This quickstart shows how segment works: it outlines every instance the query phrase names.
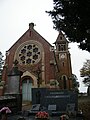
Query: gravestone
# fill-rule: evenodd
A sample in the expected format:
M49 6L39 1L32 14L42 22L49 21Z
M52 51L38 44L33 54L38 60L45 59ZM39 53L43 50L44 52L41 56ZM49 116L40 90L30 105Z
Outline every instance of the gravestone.
M11 71L9 71L8 75L7 88L5 92L8 93L16 93L14 94L19 93L20 93L20 80L22 72L18 70L18 67L16 66L14 66Z
M66 113L68 109L68 111L72 110L70 111L74 112L78 111L78 96L76 92L67 90L53 90L45 88L32 88L32 102L33 106L35 104L37 104L37 99L40 99L39 100L40 105L42 108L45 107L47 111L52 111L52 113ZM40 93L40 94L39 98L38 98L37 98L36 94L38 90Z
M10 108L12 112L12 113L16 113L22 110L22 95L20 94L5 94L4 96L0 96L0 109L6 106Z

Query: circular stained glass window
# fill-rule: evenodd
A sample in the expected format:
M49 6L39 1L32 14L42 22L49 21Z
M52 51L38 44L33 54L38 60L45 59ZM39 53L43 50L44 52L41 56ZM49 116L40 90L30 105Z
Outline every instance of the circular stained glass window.
M19 64L30 65L31 64L35 64L39 62L41 58L41 52L40 48L37 44L31 43L27 43L29 44L23 44L21 48L20 46L20 48L17 54L18 54L18 58Z

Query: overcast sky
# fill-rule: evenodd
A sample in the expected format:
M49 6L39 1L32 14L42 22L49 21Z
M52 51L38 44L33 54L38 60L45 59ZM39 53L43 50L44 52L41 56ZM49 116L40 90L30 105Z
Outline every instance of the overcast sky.
M29 27L29 23L32 22L36 23L35 30L43 36L46 40L52 44L53 43L54 43L58 35L58 33L57 31L53 29L53 25L51 17L46 13L45 14L46 9L48 11L53 9L53 0L0 0L0 50L3 54L5 56L6 51L20 38ZM80 88L79 88L81 92L86 92L87 90L87 88L81 83L82 79L80 76L80 72L79 72L83 65L83 63L87 60L85 59L90 59L90 53L86 52L87 51L83 51L79 49L78 50L77 44L73 43L71 43L70 46L71 59L72 65L72 71L78 78L79 83L80 81Z

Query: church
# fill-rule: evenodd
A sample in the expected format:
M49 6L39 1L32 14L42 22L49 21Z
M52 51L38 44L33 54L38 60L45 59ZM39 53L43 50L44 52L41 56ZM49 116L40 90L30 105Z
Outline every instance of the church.
M32 88L39 88L58 89L64 89L69 90L73 89L72 72L71 59L69 50L68 46L69 42L68 41L65 37L63 33L60 31L54 43L54 46L53 46L34 29L34 23L30 23L29 25L29 29L11 46L9 50L6 51L6 56L5 65L3 69L2 80L5 81L5 90L3 91L7 91L8 86L9 82L8 83L9 78L8 77L8 73L12 70L15 65L16 62L18 67L18 70L22 72L19 82L19 86L20 90L19 92L21 92L23 97L23 100L30 100L31 102L31 94ZM12 89L12 90L8 92L12 93L16 92L14 90L16 89ZM11 85L17 87L17 84L14 82L15 83ZM14 81L13 78L12 81Z

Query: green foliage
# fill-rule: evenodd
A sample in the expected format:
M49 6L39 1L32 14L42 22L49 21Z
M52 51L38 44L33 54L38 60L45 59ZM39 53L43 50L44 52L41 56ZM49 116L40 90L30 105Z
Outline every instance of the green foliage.
M79 84L80 83L76 80L78 80L76 75L74 74L72 74L72 76L73 88L76 90L78 90Z
M4 57L0 51L0 79L1 81L1 77L3 66L4 62L3 57Z
M66 37L68 37L69 41L74 42L75 42L79 43L79 47L83 50L86 50L90 52L90 0L53 0L53 5L54 3L53 10L51 11L46 11L52 18L54 24L54 28L59 31L61 30L62 31L66 34Z
M90 60L86 60L86 62L84 62L83 66L80 70L80 74L82 78L83 76L83 79L84 77L83 82L86 86L90 86Z
M90 120L90 97L89 96L85 97L87 96L81 96L83 97L79 97L78 100L78 106L79 110L82 110L84 116L84 120Z

